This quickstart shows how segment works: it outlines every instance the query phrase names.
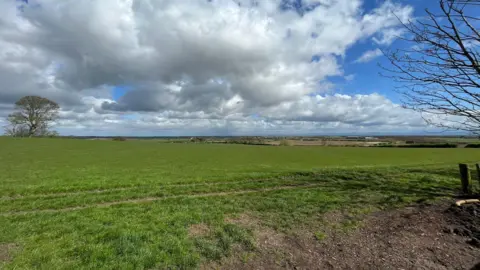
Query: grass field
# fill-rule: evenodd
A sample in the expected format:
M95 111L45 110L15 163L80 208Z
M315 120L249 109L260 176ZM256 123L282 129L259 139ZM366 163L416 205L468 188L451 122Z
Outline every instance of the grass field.
M317 231L323 213L343 209L353 213L400 205L414 201L451 195L457 191L459 185L457 166L459 162L473 163L480 159L479 149L415 149L324 147L289 147L201 144L174 144L151 141L129 141L123 142L56 139L22 139L0 138L0 268L11 269L136 269L195 268L206 262L228 256L233 246L240 246L247 251L255 251L255 242L251 231L228 221L228 217L248 213L276 230L287 231L300 227ZM189 235L189 228L196 223L208 226L208 234L195 236Z

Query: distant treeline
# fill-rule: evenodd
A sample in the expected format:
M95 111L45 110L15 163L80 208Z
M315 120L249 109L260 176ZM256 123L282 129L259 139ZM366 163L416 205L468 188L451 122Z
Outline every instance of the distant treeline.
M256 145L267 145L264 138L260 137L241 137L237 138L232 138L225 140L225 143L233 144L237 144Z
M480 144L469 144L464 147L466 148L480 148Z
M401 148L457 148L457 144L444 143L442 144L410 144L402 145L382 144L376 146L378 147L382 147Z
M457 148L458 144L449 143L437 144L428 143L424 144L412 144L402 145L382 144L376 146L378 147L385 147L404 148ZM463 147L465 148L480 148L480 144L468 144Z

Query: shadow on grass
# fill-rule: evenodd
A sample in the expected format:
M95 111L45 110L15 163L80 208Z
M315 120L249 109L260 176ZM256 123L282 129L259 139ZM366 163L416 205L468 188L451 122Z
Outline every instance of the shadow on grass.
M247 208L256 211L269 226L276 229L288 229L297 224L308 223L330 211L339 211L347 213L358 211L367 213L375 209L389 209L413 203L419 203L433 201L440 198L451 197L459 193L460 181L457 177L447 177L451 172L446 171L443 175L435 174L435 170L411 170L407 168L395 168L358 169L327 169L320 171L307 173L303 172L299 173L294 178L303 181L307 179L316 186L312 189L281 191L277 193L271 193L267 196L260 194L254 195L248 194L249 201L241 201Z
M410 169L409 171L413 173L427 173L432 175L436 175L454 178L459 178L459 171L457 167L454 167L450 168L438 168L434 170L430 169L424 169L420 168ZM474 168L470 167L470 172L471 176L474 181L480 178L479 172Z
M350 170L328 170L315 173L311 173L311 177L320 183L326 188L334 192L351 192L360 191L373 197L383 198L383 202L378 203L382 205L389 205L404 201L404 198L415 198L423 200L432 200L441 197L448 197L457 195L460 191L460 181L457 173L453 168L445 169L393 169L389 168L372 170L364 169Z

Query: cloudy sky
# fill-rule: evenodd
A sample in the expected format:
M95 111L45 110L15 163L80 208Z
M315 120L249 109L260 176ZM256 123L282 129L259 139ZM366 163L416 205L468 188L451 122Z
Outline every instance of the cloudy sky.
M378 63L387 64L380 50L403 45L395 38L404 34L398 19L406 22L422 15L427 3L434 9L436 1L403 0L102 0L0 0L0 125L6 125L5 116L12 112L12 104L24 95L40 95L58 102L62 107L55 129L64 135L129 135L152 136L201 135L278 135L396 133L426 133L436 131L425 125L420 114L401 108L399 96L393 91L394 85L386 78L379 76Z

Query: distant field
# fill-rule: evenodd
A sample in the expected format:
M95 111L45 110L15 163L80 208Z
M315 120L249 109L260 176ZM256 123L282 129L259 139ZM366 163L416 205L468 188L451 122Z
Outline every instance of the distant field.
M432 141L436 141L452 143L467 143L465 144L472 143L480 143L480 139L476 138L458 138L454 137L452 138L436 138L432 139Z
M476 149L414 149L323 147L312 146L292 147L215 144L181 144L150 141L98 141L63 139L22 139L0 138L0 266L5 268L82 269L194 268L229 255L232 247L240 245L247 251L255 250L253 235L249 230L228 222L228 217L243 213L249 213L259 218L267 225L279 230L289 230L298 225L314 228L323 213L337 209L359 210L389 207L421 199L430 199L455 193L459 184L457 173L457 162L473 163L480 160L480 151ZM210 227L208 234L193 236L188 231L195 223Z

